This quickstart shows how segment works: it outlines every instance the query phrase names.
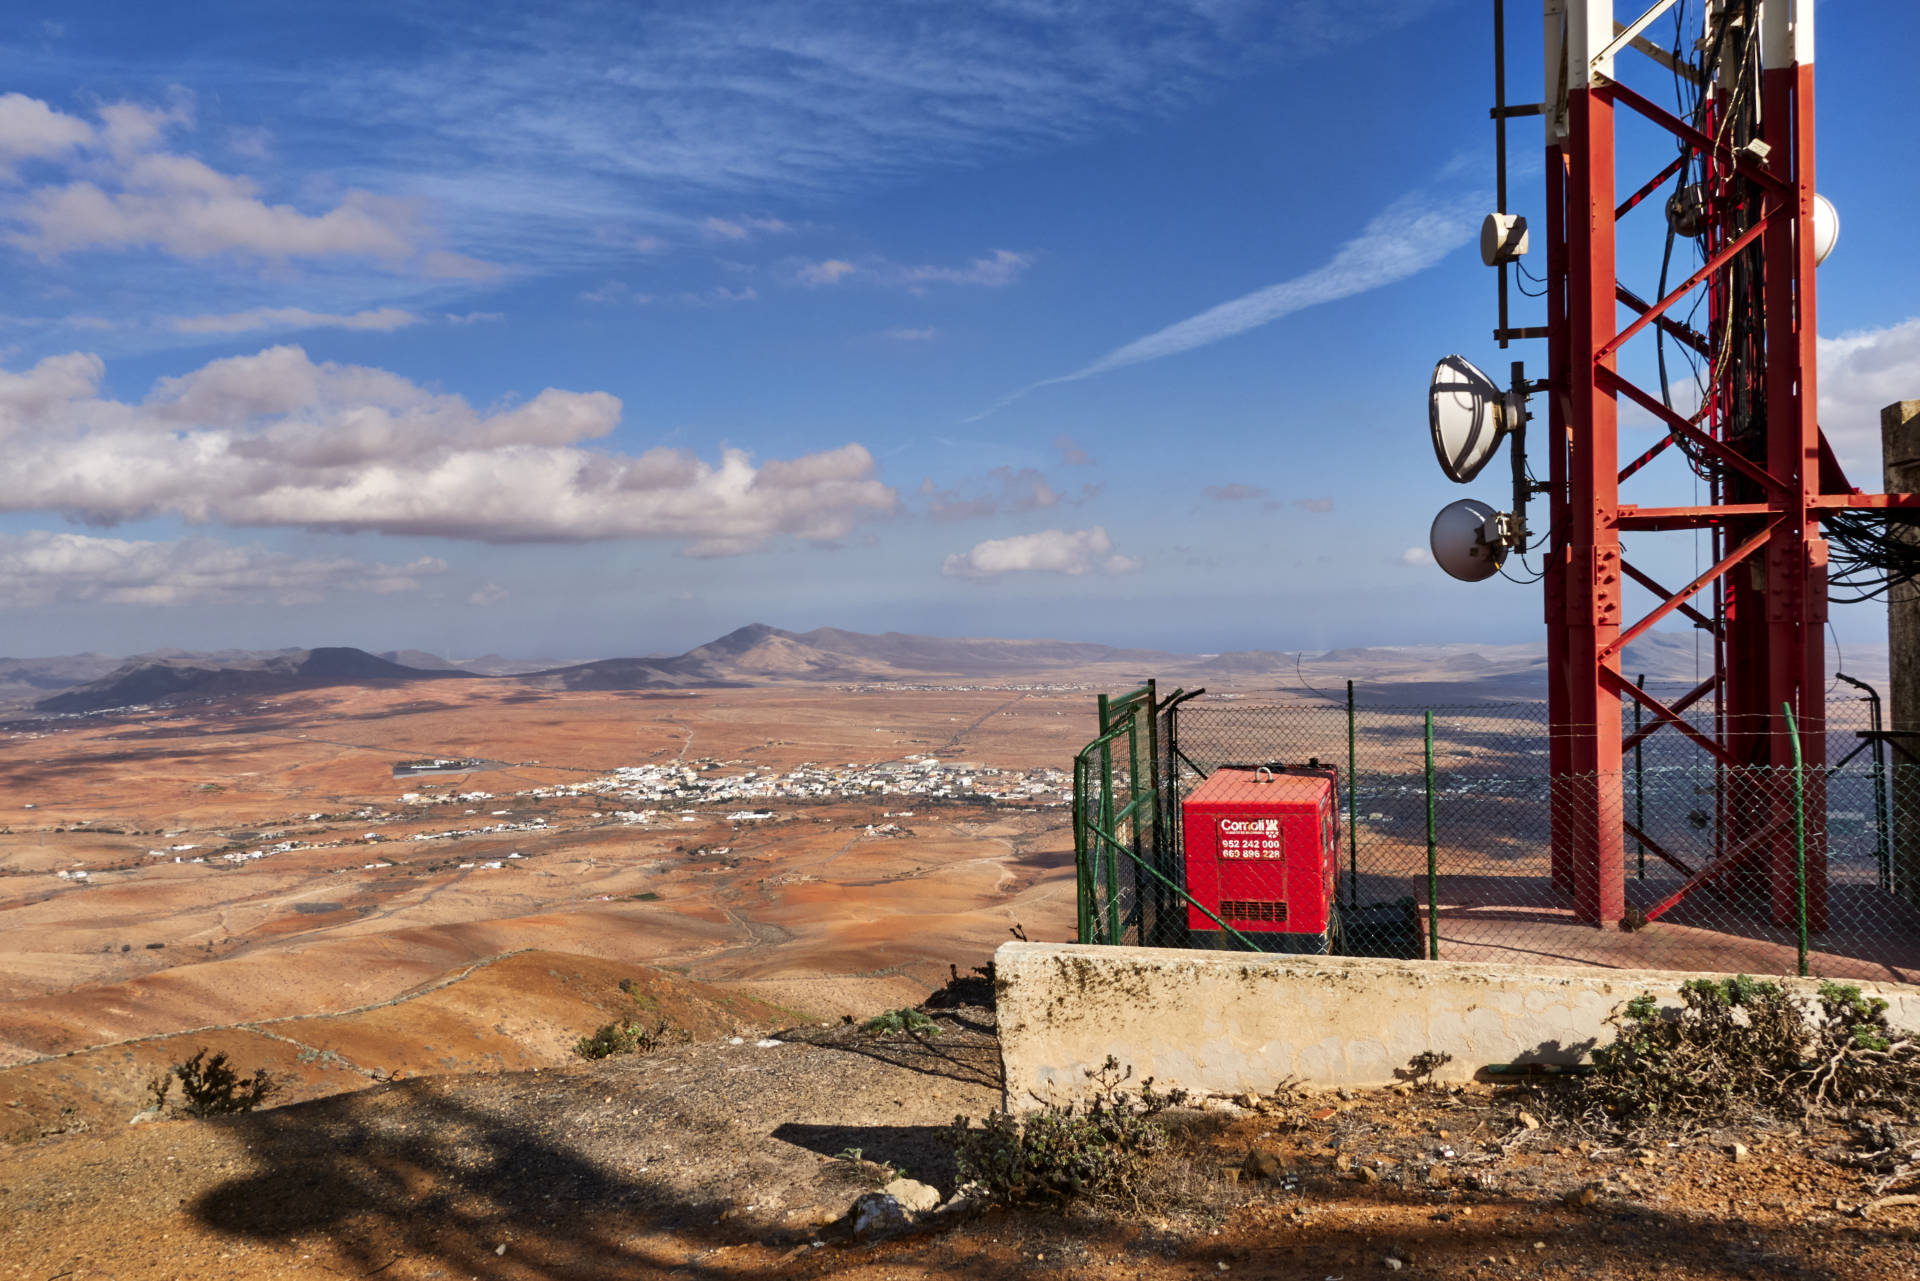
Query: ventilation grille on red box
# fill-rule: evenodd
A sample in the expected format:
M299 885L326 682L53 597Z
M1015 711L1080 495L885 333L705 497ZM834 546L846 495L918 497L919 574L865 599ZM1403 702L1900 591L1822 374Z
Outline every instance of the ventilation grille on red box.
M1220 916L1226 920L1253 921L1283 923L1287 921L1287 903L1281 902L1223 899L1220 903Z

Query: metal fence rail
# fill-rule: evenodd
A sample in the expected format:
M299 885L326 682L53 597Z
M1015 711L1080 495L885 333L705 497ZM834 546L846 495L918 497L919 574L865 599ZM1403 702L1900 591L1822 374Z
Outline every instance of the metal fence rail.
M1789 768L1720 766L1689 738L1669 727L1634 741L1618 781L1552 777L1546 708L1536 703L1404 707L1328 702L1261 705L1178 694L1161 700L1150 685L1121 701L1076 763L1076 844L1080 856L1081 941L1260 949L1276 945L1260 928L1217 918L1187 883L1180 802L1218 768L1318 764L1338 766L1340 782L1339 948L1350 952L1476 960L1784 973L1920 982L1920 865L1900 866L1898 832L1920 849L1920 766L1885 759L1875 707L1860 699L1837 700L1828 708L1828 760ZM1588 870L1552 866L1554 824L1613 824L1625 832L1626 915L1619 928L1599 929L1574 917L1574 879ZM1619 797L1619 813L1593 813L1595 796ZM1711 737L1715 712L1692 710L1694 724Z

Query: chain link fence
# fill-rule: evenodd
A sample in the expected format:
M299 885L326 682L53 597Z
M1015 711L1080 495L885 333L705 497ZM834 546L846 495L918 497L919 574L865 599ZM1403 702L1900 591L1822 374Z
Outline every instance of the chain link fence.
M1262 706L1228 698L1155 700L1151 694L1120 702L1075 770L1082 941L1372 955L1920 981L1920 773L1866 699L1835 699L1827 709L1827 759L1796 767L1726 767L1698 740L1670 725L1630 733L1618 776L1558 775L1545 706L1537 703L1404 707L1312 701ZM1303 799L1271 832L1244 834L1182 819L1186 808L1205 814L1209 797L1264 766L1289 780L1317 777L1312 766L1331 766L1332 832L1318 833L1309 782L1278 789ZM1621 832L1617 869L1554 849L1590 852L1602 832ZM1703 739L1739 735L1698 707L1687 718ZM1316 937L1315 897L1333 908Z

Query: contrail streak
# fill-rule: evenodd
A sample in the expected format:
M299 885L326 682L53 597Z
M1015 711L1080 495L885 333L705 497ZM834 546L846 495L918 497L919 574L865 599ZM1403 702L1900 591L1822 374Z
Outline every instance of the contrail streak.
M1372 219L1359 235L1345 243L1326 264L1302 275L1221 304L1120 347L1075 372L1033 383L965 421L976 421L1040 388L1080 380L1209 345L1319 304L1335 301L1397 282L1434 265L1473 236L1479 212L1491 206L1483 193L1442 200L1422 191L1400 199Z

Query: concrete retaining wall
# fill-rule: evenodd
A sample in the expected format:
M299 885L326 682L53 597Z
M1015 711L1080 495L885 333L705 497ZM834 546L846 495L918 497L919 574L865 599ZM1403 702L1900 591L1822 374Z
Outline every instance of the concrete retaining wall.
M1573 1063L1613 1035L1604 1018L1625 1001L1646 991L1675 1002L1680 982L1703 975L1679 972L1287 956L1011 942L996 952L999 1027L1009 1109L1032 1109L1041 1099L1078 1097L1086 1088L1085 1069L1096 1067L1110 1054L1160 1086L1225 1093L1269 1090L1289 1076L1314 1085L1387 1086L1415 1055L1431 1050L1453 1055L1436 1079L1467 1080L1487 1064L1509 1062ZM1920 988L1894 984L1859 984L1863 991L1889 1000L1894 1025L1920 1028ZM1819 980L1784 980L1811 993Z

